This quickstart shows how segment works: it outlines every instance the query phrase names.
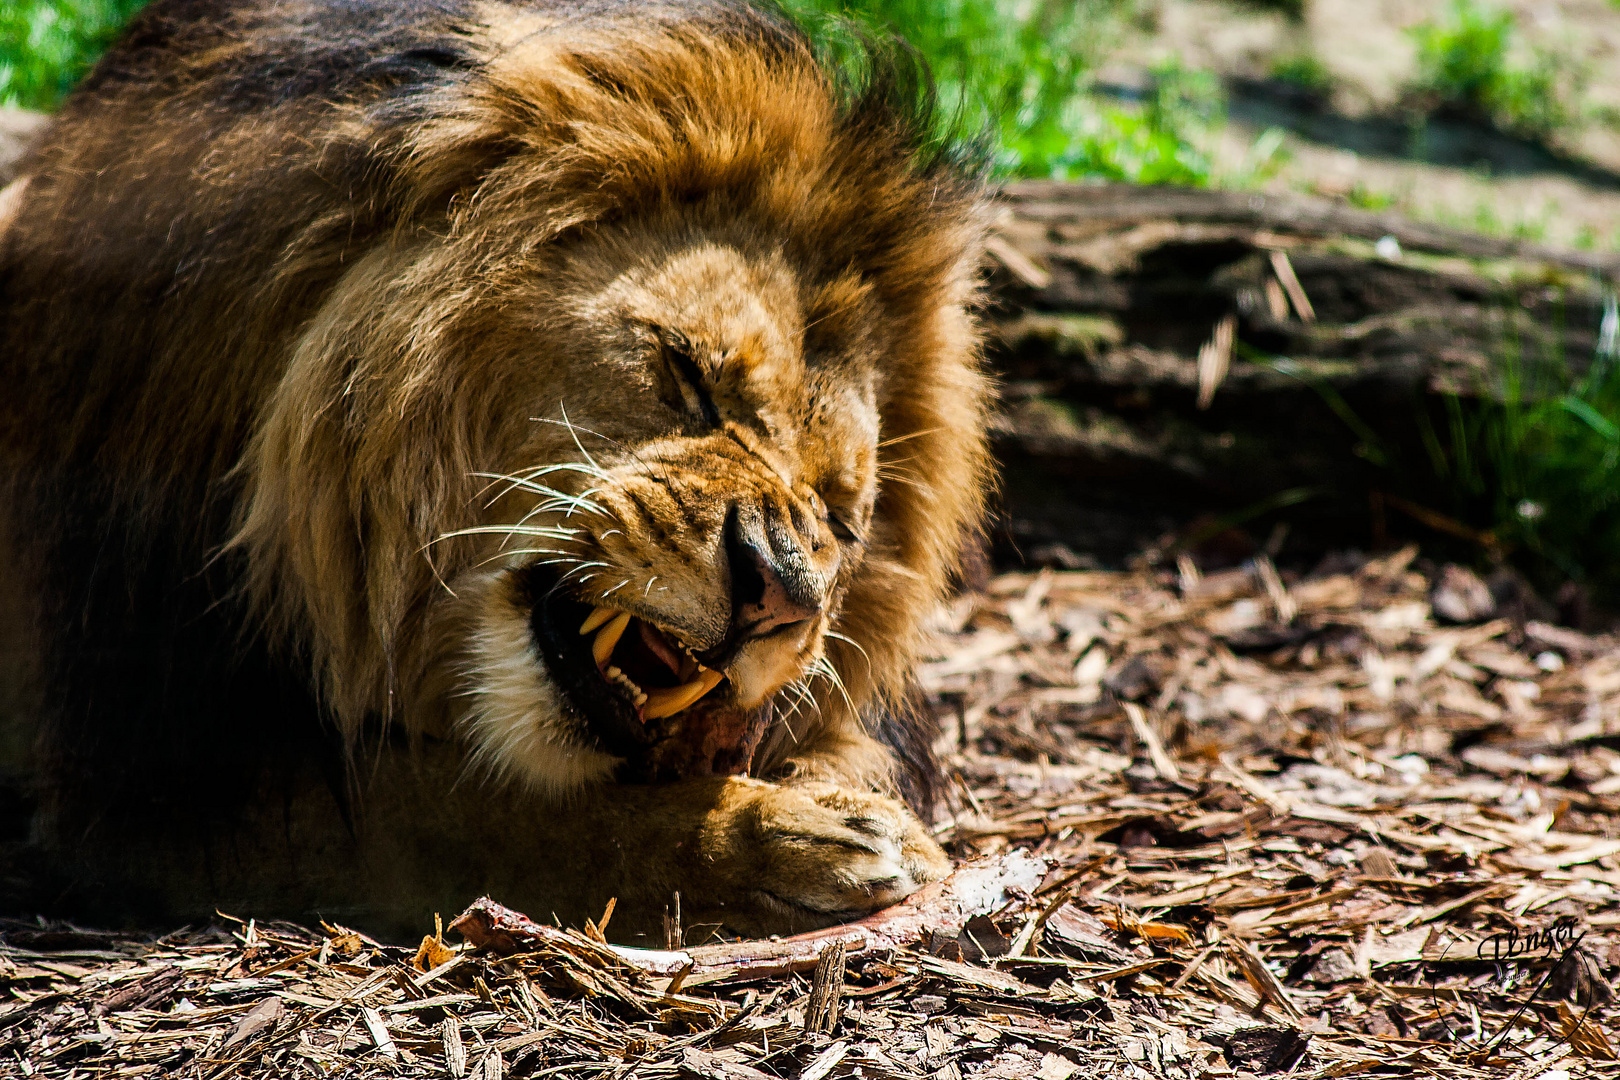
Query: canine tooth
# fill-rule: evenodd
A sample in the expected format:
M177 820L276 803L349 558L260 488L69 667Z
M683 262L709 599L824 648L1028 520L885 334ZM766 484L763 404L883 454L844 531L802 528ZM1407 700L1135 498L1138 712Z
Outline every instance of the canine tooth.
M579 629L579 634L582 636L590 633L614 617L616 613L615 609L604 606L597 606L586 619Z
M644 718L648 720L664 718L681 711L693 704L716 686L723 677L720 673L711 671L703 674L696 680L671 689L649 691L649 701L644 710Z
M626 612L620 612L599 630L592 646L593 657L598 666L606 663L630 622L631 616Z
M657 720L674 714L685 708L696 699L690 695L688 689L693 684L687 684L683 686L667 690L654 690L648 693L648 701L643 708L643 719L648 720Z

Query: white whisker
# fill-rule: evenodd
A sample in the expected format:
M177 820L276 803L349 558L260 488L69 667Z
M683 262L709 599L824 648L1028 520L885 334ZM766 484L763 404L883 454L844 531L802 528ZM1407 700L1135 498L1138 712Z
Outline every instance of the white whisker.
M572 576L584 570L594 567L598 567L611 570L617 568L610 564L603 562L595 561L597 562L586 562L574 567L563 574L559 577L559 582L566 581Z
M858 716L859 712L838 672L825 657L820 657L812 666L811 674L819 674L829 679L843 697L853 714Z
M587 462L593 467L600 468L579 440L576 428L568 418L565 404L559 401L559 409L562 416L562 421L578 449Z
M606 517L612 518L606 509L588 501L588 496L601 490L601 488L592 488L578 496L563 495L548 499L538 504L521 519L519 523L525 523L536 516L561 510L566 510L564 518L571 516L576 509Z
M854 640L840 633L828 630L825 636L845 643L855 649L863 657L870 671L872 668L872 664L870 656L862 646Z
M585 533L585 530L566 527L514 525L474 526L446 533L437 538L434 543L456 537L478 535L519 535L542 536L563 540L571 540Z
M908 440L922 437L940 432L945 429L936 427L913 432L881 441L876 445L880 449L885 448Z
M781 692L794 694L796 698L791 708L779 714L777 718L787 730L790 737L796 745L799 739L790 722L807 704L820 713L820 705L814 694L805 683L804 677L784 685Z
M527 565L534 566L561 565L580 562L579 558L565 555L564 553L554 552L550 549L534 548L504 550L474 564L474 568L481 567L517 556L529 554L557 554L564 557L536 561Z
M658 463L655 470L655 463L644 457L639 450L600 432L580 426L567 419L565 410L562 422L548 418L530 417L531 422L547 423L565 427L573 436L583 455L585 452L579 441L576 433L581 432L600 439L623 450L636 460L651 473L658 473L668 482L669 478L667 463ZM607 474L603 473L602 479L611 479ZM591 465L596 467L593 459Z
M566 462L532 467L512 474L501 473L473 472L468 475L490 481L474 497L481 497L496 485L504 482L507 486L485 504L492 505L515 489L524 488L540 493L566 497L566 493L537 482L538 478L557 473L570 472L583 474L591 478L611 482L611 476L599 467L573 462Z
M879 479L886 482L906 485L916 489L923 490L923 485L916 480L908 476L892 475L885 473L881 468L877 471Z

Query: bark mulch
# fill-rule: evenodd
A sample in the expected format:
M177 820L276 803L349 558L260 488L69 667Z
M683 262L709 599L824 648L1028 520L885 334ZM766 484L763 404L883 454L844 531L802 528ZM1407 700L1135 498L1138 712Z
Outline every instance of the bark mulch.
M340 927L237 922L145 940L40 922L0 926L0 1075L56 1077L588 1076L621 1079L1019 1078L1412 1075L1550 1080L1618 1073L1610 986L1620 959L1620 641L1537 621L1533 598L1496 596L1455 566L1420 574L1411 549L1378 559L1336 558L1297 581L1265 560L1203 577L1195 569L1003 575L947 611L922 682L943 719L955 790L939 835L965 863L952 880L861 925L780 942L687 942L673 925L667 951L613 948L598 928L539 927L487 900L415 948L386 945Z

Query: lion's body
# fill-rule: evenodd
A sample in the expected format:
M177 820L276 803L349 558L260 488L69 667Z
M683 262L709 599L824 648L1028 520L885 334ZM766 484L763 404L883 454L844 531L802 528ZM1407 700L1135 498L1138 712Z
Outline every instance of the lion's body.
M884 798L896 760L867 730L900 706L923 622L983 501L982 394L968 313L978 222L974 192L920 152L909 118L876 98L849 104L780 21L721 4L157 1L68 103L0 203L0 463L14 648L7 683L29 688L10 721L10 763L39 782L34 837L69 908L103 914L200 915L225 902L263 913L334 912L400 926L491 887L509 901L576 919L615 893L640 927L679 889L689 907L747 929L783 929L855 909L814 898L748 899L737 883L776 875L887 896L843 867L862 843L820 836L845 854L797 866L779 837L866 806L892 835L900 892L939 871L939 853ZM573 602L620 608L724 673L724 689L662 721L615 697L586 725L572 684L541 615L558 588ZM926 746L925 730L892 723L890 746ZM766 577L744 598L737 579L757 564Z

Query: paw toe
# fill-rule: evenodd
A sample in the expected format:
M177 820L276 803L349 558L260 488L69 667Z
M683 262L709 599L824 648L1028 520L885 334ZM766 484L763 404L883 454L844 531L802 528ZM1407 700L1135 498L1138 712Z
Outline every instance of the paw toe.
M943 873L944 857L920 824L902 806L877 796L853 794L835 790L816 792L814 799L784 800L770 819L769 892L784 903L834 920L857 917L899 901Z

